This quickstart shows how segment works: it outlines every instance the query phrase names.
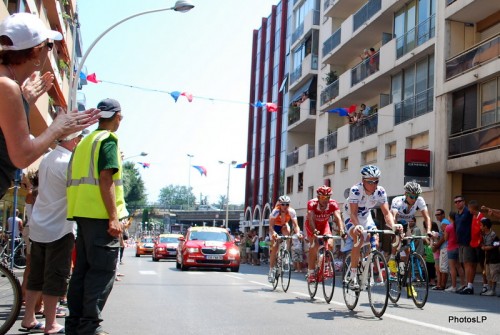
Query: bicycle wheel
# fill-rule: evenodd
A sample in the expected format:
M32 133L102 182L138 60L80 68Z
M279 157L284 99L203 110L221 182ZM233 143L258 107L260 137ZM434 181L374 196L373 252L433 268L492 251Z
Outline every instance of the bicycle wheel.
M324 297L327 303L330 303L333 297L335 286L335 275L334 260L333 253L329 250L327 250L323 258L322 271L322 281L323 291Z
M24 247L24 243L23 245L16 249L15 248L14 261L14 267L18 268L19 269L25 269L26 267L26 257Z
M387 307L389 295L389 285L387 265L383 254L376 250L371 251L372 257L367 278L367 288L370 306L374 315L380 318L384 313Z
M349 287L351 272L351 254L350 252L345 256L345 260L343 266L342 281L343 295L346 306L349 310L353 310L356 306L358 302L359 298L360 290L351 290ZM359 277L358 280L359 283Z
M0 334L5 334L10 329L17 319L21 310L22 299L21 286L17 278L12 271L2 264L0 264Z
M390 299L392 303L397 303L401 295L401 290L402 276L400 271L399 264L398 265L398 270L396 273L396 277L389 275L389 299Z
M424 260L421 255L413 252L410 256L410 263L408 277L408 281L409 285L407 288L407 292L412 298L416 306L423 309L428 297L428 293L429 285L427 268Z
M274 266L274 271L273 269L274 277L274 281L272 283L273 290L275 290L277 288L279 280L280 274L280 269L279 262L277 259L277 265Z
M313 276L312 281L310 277L309 271L308 269L308 274L306 277L306 282L308 286L308 291L311 299L313 299L315 296L317 291L318 285L318 268L316 267L313 274L311 275ZM320 250L318 253L318 259L320 256Z
M284 291L286 293L288 289L290 284L291 274L291 257L289 251L285 250L284 249L282 257L281 270L281 284Z

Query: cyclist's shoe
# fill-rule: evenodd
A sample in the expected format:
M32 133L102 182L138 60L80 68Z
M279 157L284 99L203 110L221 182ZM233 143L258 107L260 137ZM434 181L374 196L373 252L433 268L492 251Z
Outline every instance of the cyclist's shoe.
M269 272L268 276L268 280L271 284L272 283L274 282L275 274L274 276L274 271L271 269Z
M407 288L408 297L417 297L417 293L413 285L412 285L408 287Z
M360 289L360 286L358 282L356 281L351 280L349 283L349 288L350 290L354 290L355 291Z
M314 273L307 273L306 275L306 279L308 283L313 283L317 281L316 278L316 274Z
M395 259L390 259L388 263L388 265L391 276L396 277L398 270L397 264Z

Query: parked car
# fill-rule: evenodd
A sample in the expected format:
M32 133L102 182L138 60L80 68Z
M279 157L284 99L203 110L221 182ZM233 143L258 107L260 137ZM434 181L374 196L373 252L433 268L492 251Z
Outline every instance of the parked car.
M154 243L154 239L151 237L143 237L137 242L136 247L136 257L140 257L142 255L150 255L153 253Z
M231 237L226 229L217 227L190 227L187 232L185 237L180 237L177 253L176 264L177 269L184 271L192 267L214 268L229 269L233 272L238 272L240 264L240 255L238 246L234 243L234 239Z
M181 234L160 234L157 240L154 245L152 256L152 261L159 261L160 259L164 259L171 258L175 259L177 254L177 249L179 242L178 238L184 236Z

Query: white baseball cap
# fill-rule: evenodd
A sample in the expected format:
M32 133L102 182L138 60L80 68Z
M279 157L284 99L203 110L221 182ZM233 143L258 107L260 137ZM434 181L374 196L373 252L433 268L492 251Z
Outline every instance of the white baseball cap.
M31 48L37 46L47 39L54 40L62 40L62 35L60 32L48 29L42 21L35 15L28 13L15 13L5 18L0 25L0 36L4 35L10 38L13 44L12 46L2 46L2 50L22 50Z

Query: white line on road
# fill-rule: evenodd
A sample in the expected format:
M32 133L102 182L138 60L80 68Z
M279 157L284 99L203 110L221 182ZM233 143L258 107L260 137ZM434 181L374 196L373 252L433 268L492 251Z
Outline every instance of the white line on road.
M234 275L230 275L226 274L225 276L232 278L238 279L242 280L244 278L240 277Z
M141 270L140 269L139 274L144 275L156 275L157 273L156 271L148 270Z

